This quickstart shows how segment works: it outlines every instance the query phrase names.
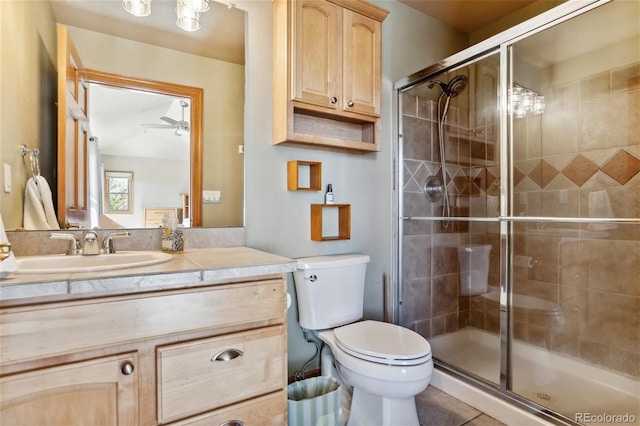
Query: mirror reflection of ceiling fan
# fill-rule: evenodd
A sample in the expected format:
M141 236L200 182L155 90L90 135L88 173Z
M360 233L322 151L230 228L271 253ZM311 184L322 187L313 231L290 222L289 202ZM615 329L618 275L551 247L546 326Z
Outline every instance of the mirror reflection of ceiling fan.
M188 122L184 120L185 114L185 108L188 107L188 102L181 100L180 105L182 108L182 119L178 121L169 117L163 116L159 119L169 124L142 124L143 127L147 128L170 129L175 129L175 135L180 136L186 134L188 134L190 130Z

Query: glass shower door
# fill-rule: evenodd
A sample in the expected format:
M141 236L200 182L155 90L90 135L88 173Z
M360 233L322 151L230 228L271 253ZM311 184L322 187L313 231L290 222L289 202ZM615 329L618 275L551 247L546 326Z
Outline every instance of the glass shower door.
M640 217L640 67L640 2L616 0L516 42L510 47L512 75L509 85L513 156L513 216L519 218L513 224L512 295L511 391L580 423L640 423L640 280L640 225L632 220ZM607 30L593 31L605 24Z
M401 292L401 324L415 330L429 340L433 354L440 364L460 369L496 387L500 379L500 315L499 296L500 274L500 226L498 221L500 197L499 101L499 54L495 51L466 64L435 74L400 94L400 115L402 162L401 216L405 217L401 224L402 277Z

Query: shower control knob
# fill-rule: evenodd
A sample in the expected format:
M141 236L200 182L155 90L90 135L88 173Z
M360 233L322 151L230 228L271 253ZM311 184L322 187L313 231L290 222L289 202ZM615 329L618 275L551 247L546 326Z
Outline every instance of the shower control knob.
M336 104L338 100L337 101L337 97L331 97L330 101L331 103L331 104L335 105Z
M352 100L348 102L348 107L353 107L355 103L354 104L354 100L353 102Z

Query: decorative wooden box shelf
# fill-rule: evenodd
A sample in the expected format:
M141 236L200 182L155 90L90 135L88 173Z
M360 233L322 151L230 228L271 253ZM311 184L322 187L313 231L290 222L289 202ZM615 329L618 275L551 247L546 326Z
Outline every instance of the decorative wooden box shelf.
M327 241L346 240L350 239L350 204L311 204L311 239L314 241ZM338 209L338 236L325 236L323 230L323 209Z
M287 182L288 190L300 190L317 191L321 190L322 182L321 171L322 163L309 161L297 160L287 162ZM309 182L309 186L300 186L301 179Z

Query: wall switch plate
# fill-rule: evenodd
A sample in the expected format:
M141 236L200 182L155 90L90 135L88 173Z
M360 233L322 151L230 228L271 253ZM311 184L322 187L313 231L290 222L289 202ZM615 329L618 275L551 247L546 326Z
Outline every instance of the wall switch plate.
M221 191L213 190L204 190L203 193L203 203L206 204L217 204L221 203Z
M12 188L11 173L11 165L5 162L3 166L4 170L4 192L6 193L10 193Z

